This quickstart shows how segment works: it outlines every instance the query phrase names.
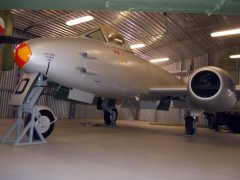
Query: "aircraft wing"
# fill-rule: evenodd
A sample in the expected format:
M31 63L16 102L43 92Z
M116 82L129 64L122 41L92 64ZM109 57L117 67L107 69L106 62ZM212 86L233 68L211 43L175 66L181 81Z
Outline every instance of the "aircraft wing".
M150 94L157 96L179 96L186 95L187 93L187 86L185 85L181 86L171 87L158 87L150 88ZM240 85L236 85L235 88L236 94L240 95Z
M186 77L190 75L191 74L190 71L186 70L184 71L170 71L168 72L176 76L186 76Z
M158 96L177 96L186 95L187 93L187 85L180 85L182 86L168 87L158 87L150 88L150 94Z
M184 101L183 105L180 106L184 107L186 103L185 102L185 97L184 99L180 98L186 95L187 95L187 85L179 85L181 86L167 87L158 87L150 88L150 95L155 98L158 99L160 99L160 101L157 107L158 110L163 110L168 111L170 106L171 100ZM175 104L174 106L176 107Z

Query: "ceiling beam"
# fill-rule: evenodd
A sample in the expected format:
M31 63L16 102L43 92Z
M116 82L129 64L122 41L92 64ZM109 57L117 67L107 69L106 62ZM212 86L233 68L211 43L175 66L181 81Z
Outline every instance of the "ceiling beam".
M198 13L207 13L208 15L215 14L229 14L240 15L240 0L80 0L82 1L76 0L16 0L0 0L0 9L25 9L38 10L42 9L53 10L105 10L107 9L115 11L127 11L160 12L175 12Z

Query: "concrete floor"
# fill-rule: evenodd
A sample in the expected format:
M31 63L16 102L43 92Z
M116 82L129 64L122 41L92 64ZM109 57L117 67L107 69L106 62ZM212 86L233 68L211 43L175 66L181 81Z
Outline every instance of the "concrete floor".
M36 180L40 179L63 180L67 179L72 180L102 180L110 179L119 180L128 179L147 180L151 179L178 180L216 179L221 180L240 179L240 135L224 132L216 133L207 129L199 129L199 137L188 137L183 134L184 128L180 127L153 125L145 122L127 121L120 120L118 128L112 128L88 126L79 126L82 121L72 120L65 120L57 123L55 131L49 139L47 144L17 147L11 144L0 144L0 180ZM0 120L0 135L2 136L12 121L8 120Z

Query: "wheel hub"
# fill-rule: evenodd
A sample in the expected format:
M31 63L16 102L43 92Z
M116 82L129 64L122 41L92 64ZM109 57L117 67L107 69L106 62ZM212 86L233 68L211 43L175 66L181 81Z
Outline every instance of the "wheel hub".
M36 125L41 133L43 133L47 131L50 127L50 121L48 117L46 116L42 116L38 118L36 122Z
M110 120L113 122L117 121L116 120L116 115L115 111L112 111L110 114Z

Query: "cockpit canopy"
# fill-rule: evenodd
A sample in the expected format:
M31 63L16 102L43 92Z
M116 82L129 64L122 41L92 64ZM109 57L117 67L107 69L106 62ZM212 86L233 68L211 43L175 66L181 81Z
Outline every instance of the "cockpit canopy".
M117 44L123 46L125 46L125 40L121 34L117 31L111 27L109 26L100 26L101 30L104 32L105 36L107 39L109 43Z
M82 35L86 37L96 39L96 40L108 43L114 44L120 46L125 49L129 51L131 51L131 48L130 50L129 46L122 35L117 31L111 27L106 25L102 25L97 28L95 28L91 29L86 32L85 31Z

